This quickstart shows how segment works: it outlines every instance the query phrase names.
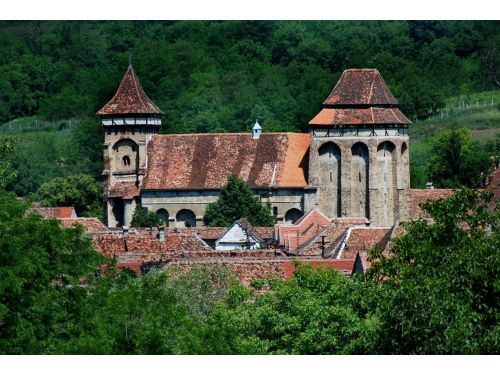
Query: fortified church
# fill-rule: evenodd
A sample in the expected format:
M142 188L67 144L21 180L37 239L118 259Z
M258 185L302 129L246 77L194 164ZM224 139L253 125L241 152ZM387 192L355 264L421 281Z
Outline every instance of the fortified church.
M179 228L201 226L207 204L215 201L230 174L238 175L260 196L263 203L269 202L278 223L293 223L308 212L318 211L331 220L345 220L354 219L371 227L391 227L410 218L409 148L408 127L411 122L398 108L398 104L377 69L351 69L344 72L330 94L323 103L320 111L309 123L309 133L265 133L256 121L252 133L159 134L162 111L146 95L133 68L130 65L113 98L98 112L105 133L104 150L105 199L107 227L129 227L137 203L149 211L158 213L167 226Z

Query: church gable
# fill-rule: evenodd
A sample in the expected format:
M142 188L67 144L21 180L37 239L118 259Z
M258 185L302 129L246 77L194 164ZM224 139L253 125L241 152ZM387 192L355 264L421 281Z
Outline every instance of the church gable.
M216 250L252 249L259 249L264 241L247 220L241 219L234 223L216 242Z

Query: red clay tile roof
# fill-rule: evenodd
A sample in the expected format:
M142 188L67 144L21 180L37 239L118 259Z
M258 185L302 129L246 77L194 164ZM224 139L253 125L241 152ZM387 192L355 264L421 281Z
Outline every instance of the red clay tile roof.
M140 195L140 189L135 183L131 182L118 182L113 185L110 189L108 197L120 197L124 199L131 199Z
M364 254L369 250L375 247L385 249L390 238L392 228L372 228L368 227L366 228L352 228L346 244L341 254L340 255L341 259L355 259L357 253Z
M267 187L307 187L308 150L310 141L310 134L276 133L263 133L259 139L252 139L252 133L224 133L215 134L154 135L148 147L148 170L143 182L142 189L220 189L226 184L227 178L231 173L237 175L248 183L252 188Z
M79 218L63 218L59 220L64 228L69 228L76 225L82 225L87 232L92 232L107 231L108 229L103 223L96 218L83 217Z
M309 123L309 125L316 126L349 125L402 124L411 124L411 122L397 107L398 103L390 91L377 69L350 69L345 70L329 96L323 103L323 108Z
M131 230L127 237L116 233L94 235L93 241L96 248L100 253L108 257L119 256L124 253L131 254L128 258L133 257L138 257L142 259L153 256L158 258L162 257L165 259L179 256L185 251L214 251L202 240L194 235L183 235L179 234L173 235L166 235L163 243L156 238L157 231L154 231L149 234L136 234Z
M411 124L411 121L397 108L323 108L309 123L309 125L323 126L340 125L359 125L392 124Z
M338 106L342 107L359 105L382 106L394 106L398 104L397 100L393 96L382 77L377 69L349 69L344 71L342 75L329 96L322 104L329 107Z
M101 116L119 114L163 114L163 112L148 98L143 89L132 66L130 64L114 96L97 114Z
M32 210L37 212L43 216L45 218L54 218L58 219L67 218L75 218L77 217L73 207L33 207Z
M435 201L435 200L447 198L452 195L454 191L451 189L410 189L410 218L412 219L427 218L428 216L423 211L420 207L420 204L426 201Z

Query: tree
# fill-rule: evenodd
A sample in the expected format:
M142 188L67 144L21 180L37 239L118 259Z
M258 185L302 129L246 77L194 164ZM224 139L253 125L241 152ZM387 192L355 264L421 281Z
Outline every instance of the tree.
M454 188L464 186L471 188L476 188L483 187L486 180L493 166L492 162L488 155L478 143L473 142L471 133L468 129L462 128L454 128L450 130L445 130L438 134L430 153L427 168L428 174L435 184L440 187Z
M76 213L80 216L90 216L103 217L102 198L102 186L94 180L92 176L84 174L78 174L67 177L57 177L43 184L38 190L36 194L42 205L49 206L74 206Z
M133 227L151 227L161 225L162 221L158 214L154 212L144 210L141 205L142 204L137 204L132 218L131 225Z
M0 137L0 191L3 191L8 183L15 177L15 173L12 172L11 165L8 161L5 161L5 157L12 153L15 149L16 143L15 139L9 136Z
M498 317L500 309L500 263L499 252L500 246L498 201L494 201L491 193L480 193L464 189L447 199L423 204L422 208L429 213L433 221L420 220L406 224L406 233L395 240L390 256L383 256L381 251L372 252L372 266L368 273L368 279L378 291L376 298L376 312L378 326L373 337L375 353L396 354L489 354L498 353L500 349L500 323Z
M269 204L263 206L248 185L240 177L233 175L229 175L226 186L221 189L218 200L208 205L205 213L204 220L205 224L209 226L229 226L235 221L245 217L252 225L259 226L271 226L276 222L271 213Z
M0 354L40 354L50 351L54 343L69 336L68 325L71 315L80 309L82 300L87 295L87 290L81 286L83 280L96 270L96 266L102 262L101 256L93 249L91 241L83 232L83 228L79 227L68 229L61 228L59 221L51 219L45 220L37 213L26 214L29 204L16 199L14 195L2 193L0 197Z

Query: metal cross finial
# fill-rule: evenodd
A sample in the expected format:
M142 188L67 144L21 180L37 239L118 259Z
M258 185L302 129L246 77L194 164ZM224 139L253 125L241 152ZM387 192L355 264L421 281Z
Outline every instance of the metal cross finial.
M132 53L129 49L129 66L133 65L131 63L132 56Z

